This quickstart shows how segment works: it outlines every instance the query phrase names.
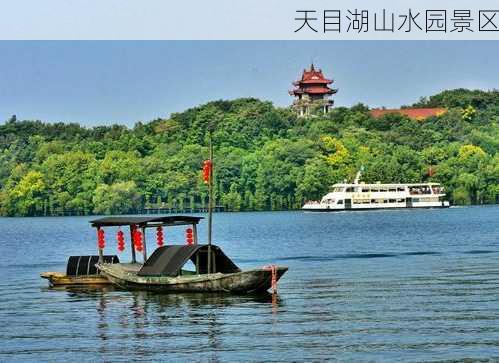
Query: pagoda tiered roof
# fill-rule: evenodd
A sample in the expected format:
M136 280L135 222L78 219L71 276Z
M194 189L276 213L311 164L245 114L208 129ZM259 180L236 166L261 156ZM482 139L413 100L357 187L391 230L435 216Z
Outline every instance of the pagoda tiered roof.
M325 77L320 69L315 69L314 65L312 64L309 70L304 69L301 79L292 83L296 87L290 91L290 95L309 94L315 94L313 95L322 94L334 94L338 91L327 86L335 81L325 78Z

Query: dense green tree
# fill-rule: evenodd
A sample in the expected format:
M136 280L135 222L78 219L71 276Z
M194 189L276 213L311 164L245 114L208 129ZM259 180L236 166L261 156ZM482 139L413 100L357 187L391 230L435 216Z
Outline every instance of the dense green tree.
M201 176L201 162L208 157L208 134L212 129L215 152L214 195L217 203L229 210L274 210L299 208L305 200L318 198L327 192L332 184L353 179L358 169L364 165L363 182L404 182L437 181L445 186L451 202L462 204L498 203L499 196L499 91L458 90L445 91L420 101L415 106L448 108L447 113L418 122L396 113L374 119L365 105L334 108L325 116L320 111L308 118L299 118L288 108L276 108L270 103L251 98L213 102L146 123L138 123L132 128L116 125L86 128L76 124L59 123L49 124L38 121L21 121L13 117L0 126L0 215L34 215L106 213L131 213L146 207L190 208L207 206L208 189Z
M105 184L101 184L97 187L93 198L94 208L93 212L97 214L121 214L134 212L140 205L140 195L134 182L130 181L131 182L119 182L111 185Z
M8 214L24 216L28 216L37 214L42 210L44 198L46 191L46 185L43 180L43 175L37 171L28 171L19 181L13 188L7 191L5 203L6 207L5 208Z

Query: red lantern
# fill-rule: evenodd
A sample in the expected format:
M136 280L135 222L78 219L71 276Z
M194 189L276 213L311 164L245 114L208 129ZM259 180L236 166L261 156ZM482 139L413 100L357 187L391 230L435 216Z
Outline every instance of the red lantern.
M143 249L143 241L142 234L139 230L134 228L133 235L134 244L136 251L141 252Z
M103 229L99 228L98 228L97 232L98 240L98 248L100 249L104 249L105 247L105 234Z
M125 249L125 242L124 235L123 231L119 230L118 231L116 237L117 238L118 246L118 250L119 252L123 252Z
M193 232L192 228L187 228L186 231L186 242L188 245L192 245L193 243Z
M157 242L158 247L162 247L164 243L163 229L162 226L158 226L156 230L156 234Z
M203 163L203 179L205 183L209 183L211 177L212 169L212 161L210 160L205 160Z

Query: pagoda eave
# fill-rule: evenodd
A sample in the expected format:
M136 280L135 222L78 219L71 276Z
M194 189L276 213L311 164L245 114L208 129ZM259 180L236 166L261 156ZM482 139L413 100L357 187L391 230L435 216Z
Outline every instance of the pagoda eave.
M304 93L318 94L323 93L325 94L333 92L334 94L334 89L329 88L329 87L322 86L319 86L315 87L305 87L300 89L302 89Z
M334 82L333 80L325 79L309 79L307 80L302 80L297 82L300 84L305 84L309 85L316 84L330 84Z

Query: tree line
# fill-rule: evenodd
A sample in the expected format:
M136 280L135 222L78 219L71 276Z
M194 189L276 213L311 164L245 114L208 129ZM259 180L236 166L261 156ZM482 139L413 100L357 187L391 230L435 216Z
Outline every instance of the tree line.
M0 216L32 216L68 213L81 215L133 213L144 208L176 208L181 209L206 206L208 193L201 174L202 161L208 156L208 126L214 125L213 139L215 150L214 196L217 204L230 211L283 210L300 208L304 201L319 198L335 183L353 179L358 169L363 165L365 170L362 180L366 182L415 182L434 181L444 184L452 204L475 204L498 203L499 195L499 92L458 89L423 98L415 105L422 107L445 107L449 112L418 122L397 114L390 114L376 119L371 116L367 107L360 104L349 108L337 107L326 115L319 113L307 118L299 118L288 108L273 107L272 103L251 98L212 102L174 114L170 118L135 124L133 128L117 125L88 128L74 123L46 123L12 118L0 126Z

